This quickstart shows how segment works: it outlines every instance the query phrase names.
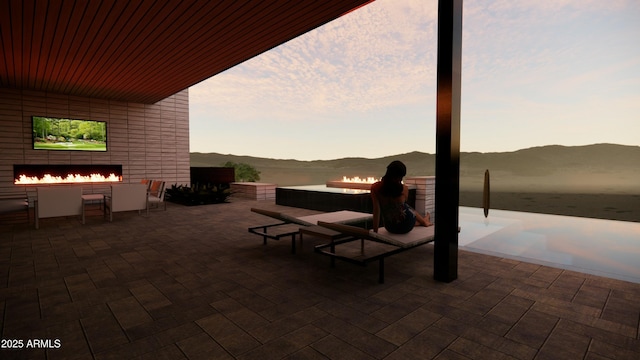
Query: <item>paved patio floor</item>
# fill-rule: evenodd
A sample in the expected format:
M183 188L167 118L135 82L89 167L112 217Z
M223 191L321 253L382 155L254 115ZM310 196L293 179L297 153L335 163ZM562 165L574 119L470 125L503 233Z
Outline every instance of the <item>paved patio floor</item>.
M320 240L307 237L295 256L290 253L290 240L272 241L266 245L246 228L270 222L268 218L250 212L250 206L277 209L296 215L310 215L315 211L281 207L269 201L236 200L231 203L193 207L169 204L167 211L153 210L148 216L131 213L115 213L113 223L106 222L95 209L84 226L76 217L43 219L39 231L19 220L0 223L0 317L2 321L2 345L21 349L0 349L0 359L29 359L422 359L640 359L640 285L622 281L463 251L459 252L459 278L450 284L433 281L433 246L427 245L387 258L385 284L377 283L377 262L364 267L338 261L333 269L326 258L311 250Z

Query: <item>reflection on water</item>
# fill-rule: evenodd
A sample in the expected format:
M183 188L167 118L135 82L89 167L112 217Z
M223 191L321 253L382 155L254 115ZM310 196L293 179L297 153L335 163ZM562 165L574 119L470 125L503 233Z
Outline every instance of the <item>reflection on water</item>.
M459 223L461 230L459 237L459 246L466 250L500 256L562 268L602 276L640 283L640 223L519 212L498 210L490 210L489 217L485 219L482 208L459 207Z

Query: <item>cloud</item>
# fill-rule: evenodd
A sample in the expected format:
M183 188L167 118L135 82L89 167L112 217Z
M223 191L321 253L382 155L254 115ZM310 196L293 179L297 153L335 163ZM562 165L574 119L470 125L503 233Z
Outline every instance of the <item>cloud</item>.
M618 21L610 19L618 18L625 13L634 13L640 16L640 2L633 0L602 1L594 0L572 0L550 1L527 0L517 1L491 1L469 0L464 2L463 45L463 53L466 77L470 79L477 76L481 79L524 69L528 71L547 71L557 69L562 72L564 64L572 64L581 60L579 56L589 56L589 50L594 50L594 43L607 34L612 34L611 26ZM636 35L639 28L635 25ZM627 36L633 38L633 32Z
M244 63L190 89L191 101L196 103L205 102L210 106L225 108L234 113L247 104L268 110L275 118L296 120L300 112L324 114L374 111L384 107L418 103L425 100L425 84L435 83L435 10L420 1L377 1L324 26L308 33Z
M624 84L630 77L638 79L639 73L636 65L639 54L634 43L640 33L640 27L630 14L640 15L640 3L620 0L612 2L564 0L551 2L545 1L465 1L465 13L463 51L463 100L482 99L492 94L496 102L505 102L516 96L524 96L540 106L559 101L576 107L575 100L583 100L607 93L617 96L619 89L631 87ZM516 116L519 109L514 107L513 112Z
M307 135L332 136L324 127L340 125L343 147L331 150L336 157L383 151L390 154L415 150L430 151L434 134L429 132L435 125L435 101L437 41L437 0L379 0L190 88L192 132L207 132L198 121L205 121L225 128L225 137L242 130L252 142L267 136L275 142L286 143L298 138L296 154L274 155L292 146L261 146L259 151L273 151L272 157L291 157L322 158L326 155L312 155L327 147L310 139ZM635 43L640 35L640 0L567 0L549 1L527 0L465 0L463 14L462 124L463 132L462 147L467 151L508 151L526 147L573 141L584 144L590 141L632 143L630 137L640 132L637 118L640 89L640 50ZM375 144L384 140L381 136L400 139L397 145L387 142L383 148ZM246 149L250 142L239 144L228 141L222 147ZM356 140L353 133L365 134ZM496 137L487 134L491 129Z

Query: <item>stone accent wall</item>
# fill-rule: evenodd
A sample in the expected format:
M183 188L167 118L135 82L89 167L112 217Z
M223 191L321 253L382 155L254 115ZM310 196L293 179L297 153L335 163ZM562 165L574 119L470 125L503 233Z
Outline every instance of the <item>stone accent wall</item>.
M428 212L431 216L431 221L435 221L435 176L412 176L404 178L404 183L408 185L412 185L416 186L416 200L415 209L423 215Z
M230 184L230 188L232 192L234 197L251 199L254 200L276 200L276 184L267 183L245 182L234 182Z
M189 134L189 110L188 89L155 104L126 103L107 100L1 88L0 93L0 166L0 195L24 194L25 188L28 193L35 192L33 186L22 186L14 185L13 172L13 164L121 164L123 168L123 183L136 183L145 178L166 181L168 185L176 183L181 184L188 184L190 179ZM32 115L41 116L107 121L108 152L60 151L33 150L32 145ZM83 186L85 193L102 192L108 189L108 185L92 185L88 184Z

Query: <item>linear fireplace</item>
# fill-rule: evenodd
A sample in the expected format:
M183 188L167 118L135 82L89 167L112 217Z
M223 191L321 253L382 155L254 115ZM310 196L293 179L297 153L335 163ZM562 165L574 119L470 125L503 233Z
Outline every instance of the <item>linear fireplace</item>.
M122 165L91 164L85 165L56 165L16 164L14 167L14 184L21 185L47 184L66 183L103 183L122 182Z

